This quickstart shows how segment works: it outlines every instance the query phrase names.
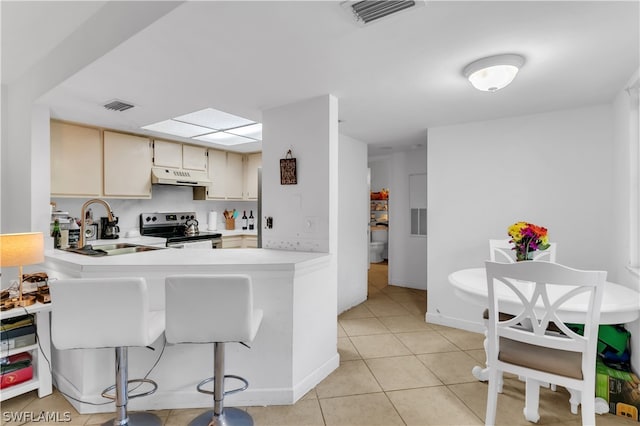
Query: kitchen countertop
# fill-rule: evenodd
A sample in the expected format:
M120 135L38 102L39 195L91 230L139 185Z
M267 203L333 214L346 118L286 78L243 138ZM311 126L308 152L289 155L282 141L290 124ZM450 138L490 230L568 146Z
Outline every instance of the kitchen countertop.
M326 253L320 253L250 248L244 249L240 248L208 250L202 249L185 249L165 248L163 249L110 256L95 257L83 255L62 250L45 250L45 259L62 265L71 270L86 271L117 268L143 268L162 269L189 266L196 267L200 266L205 268L210 266L241 265L247 269L291 269L297 264L320 260L330 255ZM130 239L122 239L122 242L129 242ZM114 240L102 240L111 243Z

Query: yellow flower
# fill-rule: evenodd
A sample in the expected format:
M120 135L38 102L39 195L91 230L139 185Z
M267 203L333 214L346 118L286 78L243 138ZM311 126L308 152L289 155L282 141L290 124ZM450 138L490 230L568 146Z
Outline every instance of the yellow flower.
M512 225L508 228L508 232L509 236L511 236L516 242L522 239L523 238L522 231L522 230L528 226L529 225L525 222L517 222Z

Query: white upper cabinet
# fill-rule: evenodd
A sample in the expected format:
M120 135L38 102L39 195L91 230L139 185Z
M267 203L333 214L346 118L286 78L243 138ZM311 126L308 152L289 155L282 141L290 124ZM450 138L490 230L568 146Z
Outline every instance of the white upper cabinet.
M114 197L151 198L151 181L152 151L150 139L143 137L113 132L104 131L104 197Z
M182 167L182 144L180 143L160 140L155 140L153 144L153 162L154 166L161 167L175 168L178 169Z
M71 196L94 197L100 196L102 192L102 139L99 129L52 121L50 133L51 143L51 196Z

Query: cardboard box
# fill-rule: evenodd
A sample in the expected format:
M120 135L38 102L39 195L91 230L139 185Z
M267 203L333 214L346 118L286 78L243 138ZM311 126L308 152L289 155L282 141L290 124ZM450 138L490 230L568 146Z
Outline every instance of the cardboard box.
M640 379L633 373L616 370L605 365L599 358L596 364L596 396L605 399L609 404L609 413L640 421Z

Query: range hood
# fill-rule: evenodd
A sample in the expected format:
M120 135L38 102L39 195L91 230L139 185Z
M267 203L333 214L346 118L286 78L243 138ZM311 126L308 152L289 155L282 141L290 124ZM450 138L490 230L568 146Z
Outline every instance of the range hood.
M159 167L152 167L151 178L153 184L160 184L186 186L208 186L211 182L206 171L189 170L181 169L175 169Z

